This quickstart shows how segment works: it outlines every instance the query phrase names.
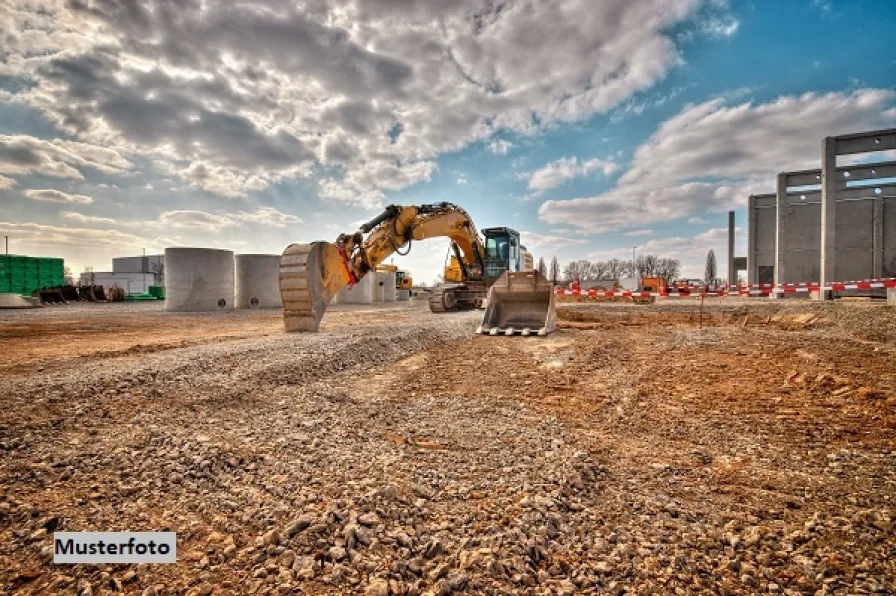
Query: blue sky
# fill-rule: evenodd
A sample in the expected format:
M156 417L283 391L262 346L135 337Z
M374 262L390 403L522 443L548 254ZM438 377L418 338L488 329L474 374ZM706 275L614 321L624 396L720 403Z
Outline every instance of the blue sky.
M743 227L748 194L773 191L775 172L818 166L821 138L828 135L896 126L896 56L891 42L896 16L889 2L816 0L725 2L720 0L567 2L444 3L419 0L310 0L289 5L259 0L209 10L191 2L143 1L123 10L113 3L13 2L0 7L1 32L9 50L0 57L0 234L9 235L12 253L63 256L73 269L109 270L112 258L179 245L224 247L239 252L281 252L289 242L331 239L376 214L383 205L449 201L465 206L480 228L501 225L516 227L536 257L571 259L630 258L632 248L682 260L686 276L700 276L706 251L713 247L725 269L727 209L735 209ZM448 241L430 240L395 261L426 282L435 278L445 257ZM746 252L741 231L738 254Z

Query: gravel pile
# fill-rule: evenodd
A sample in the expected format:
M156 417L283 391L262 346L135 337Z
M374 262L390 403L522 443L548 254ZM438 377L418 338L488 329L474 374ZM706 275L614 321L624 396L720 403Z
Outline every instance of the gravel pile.
M771 328L671 326L660 333L650 326L560 331L549 339L473 337L480 312L342 327L319 335L281 335L208 344L127 357L85 361L72 368L0 380L0 587L20 593L246 594L362 594L366 595L716 593L891 593L896 589L892 498L896 498L896 438L885 422L896 402L885 378L896 362L889 351L862 365L866 345L852 342L836 353L809 331L785 332ZM168 566L52 566L51 534L60 530L170 530L178 532L178 564Z

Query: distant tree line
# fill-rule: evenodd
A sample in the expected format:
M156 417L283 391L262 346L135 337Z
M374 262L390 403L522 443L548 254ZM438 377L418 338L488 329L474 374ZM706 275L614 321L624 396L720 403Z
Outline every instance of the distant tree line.
M668 280L678 278L680 271L680 263L677 259L663 258L648 253L637 257L634 263L634 270L630 260L613 259L606 261L591 261L583 259L569 262L563 269L562 276L565 281L572 281L613 280L632 277L637 277L642 279L646 277L662 277ZM560 281L559 277L559 266L555 257L552 261L549 279L554 282Z

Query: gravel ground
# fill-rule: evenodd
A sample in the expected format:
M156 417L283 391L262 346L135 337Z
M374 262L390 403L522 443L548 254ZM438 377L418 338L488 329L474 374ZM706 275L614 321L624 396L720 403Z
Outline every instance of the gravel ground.
M418 304L395 312L331 311L325 319L326 334L210 337L204 343L65 360L63 351L46 357L45 370L0 376L0 584L7 592L99 594L322 593L404 594L749 593L893 593L895 573L893 506L896 489L896 346L887 331L893 309L827 310L803 303L764 311L715 309L702 329L686 306L580 307L561 310L561 329L549 339L473 337L478 313L432 317ZM178 564L168 566L53 566L51 536L53 530L172 530L178 533ZM185 337L219 321L211 317L181 331ZM137 309L132 315L164 322L166 316ZM843 337L849 321L862 321L862 331Z

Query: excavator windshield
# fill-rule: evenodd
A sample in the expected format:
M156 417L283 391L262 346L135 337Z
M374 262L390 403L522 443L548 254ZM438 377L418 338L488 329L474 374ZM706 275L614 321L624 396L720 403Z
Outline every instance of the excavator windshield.
M484 230L485 238L485 277L491 279L499 277L506 271L520 271L520 241L518 232L507 228L490 228Z

